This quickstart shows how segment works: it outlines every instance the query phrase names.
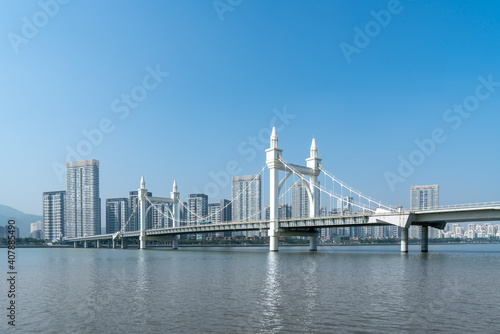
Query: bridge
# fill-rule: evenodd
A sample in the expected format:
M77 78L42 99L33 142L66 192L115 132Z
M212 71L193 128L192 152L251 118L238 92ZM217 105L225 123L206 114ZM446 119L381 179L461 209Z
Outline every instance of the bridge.
M266 163L259 173L263 173L266 166L269 171L270 194L269 219L263 220L250 218L246 221L238 221L218 223L196 223L179 220L179 205L183 205L175 180L169 197L165 198L148 196L143 176L138 191L138 204L140 229L136 231L124 231L134 212L132 212L126 224L117 233L71 238L67 238L67 242L73 242L75 247L82 241L86 248L91 241L99 248L101 241L106 241L115 248L119 239L122 248L126 248L129 240L139 239L139 249L147 249L147 241L171 242L173 249L177 249L179 236L185 234L248 231L256 231L265 232L269 238L269 251L278 251L278 241L280 236L302 236L309 237L309 250L316 251L319 232L320 228L332 228L362 226L398 226L401 230L401 252L408 252L409 230L410 226L422 226L421 252L428 252L428 241L429 227L444 229L447 223L486 221L500 221L500 202L445 206L414 210L406 210L385 205L347 185L324 169L318 156L318 150L314 137L311 144L310 153L305 166L288 163L283 160L283 150L278 147L278 137L274 127L270 139L270 148L266 150ZM299 218L279 218L279 201L289 190L283 192L283 187L292 174L305 189L308 202L308 216ZM320 192L328 195L331 200L338 200L343 207L347 199L350 210L345 210L329 215L320 215ZM146 216L152 208L172 222L170 227L146 229ZM321 172L332 181L332 190L320 185L318 177ZM167 209L167 213L159 210L156 204L168 204L172 209ZM354 194L358 198L357 202L352 200ZM354 207L358 208L356 212L352 211ZM199 217L205 220L211 217ZM260 217L262 210L256 216ZM280 172L284 173L280 179ZM344 192L350 196L345 197ZM242 191L236 197L241 196Z

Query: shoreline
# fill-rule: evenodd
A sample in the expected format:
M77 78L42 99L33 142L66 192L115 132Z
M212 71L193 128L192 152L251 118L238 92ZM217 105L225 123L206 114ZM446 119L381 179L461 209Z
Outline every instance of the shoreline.
M209 245L195 245L191 244L189 245L179 245L179 248L194 248L198 247L209 248L213 248L220 247L218 248L245 247L269 247L269 244L231 244ZM333 247L366 246L400 246L400 243L360 243L358 244L318 244L318 247ZM469 245L500 244L500 240L496 242L430 242L429 245ZM16 248L74 248L73 245L55 245L51 246L47 245L16 245ZM280 244L279 247L299 247L308 246L309 242L302 244ZM147 247L150 249L159 248L170 248L170 246L160 245L152 245ZM138 248L138 245L130 245L127 247L133 249ZM410 243L409 246L416 245L420 245L420 242L416 243ZM0 245L0 248L7 248L9 245ZM112 249L102 245L100 248L107 249ZM122 249L119 246L115 249ZM88 247L92 249L96 247ZM77 248L83 248L82 246Z

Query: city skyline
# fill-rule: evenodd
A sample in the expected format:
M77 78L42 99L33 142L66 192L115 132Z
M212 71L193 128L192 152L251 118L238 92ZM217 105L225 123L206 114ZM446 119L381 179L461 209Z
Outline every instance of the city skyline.
M83 233L87 226L80 219L65 219L69 216L74 216L75 207L81 212L75 216L89 216L85 211L97 211L89 207L99 193L99 162L95 160L70 161L65 165L69 171L67 179L66 191L43 192L43 222L31 223L31 234L38 228L38 236L45 235L49 241L60 240L68 232L68 224L79 225L80 236L104 233L111 233L137 230L138 213L136 209L137 205L137 191L129 191L129 197L105 199L105 218L100 229L92 234ZM210 203L207 194L188 194L184 204L186 221L182 216L180 225L195 225L209 223L216 224L227 221L246 221L259 220L262 215L268 221L270 213L268 205L261 211L261 174L232 177L232 202L222 198L219 203ZM280 219L304 217L308 216L309 199L302 181L293 181L283 195L291 191L291 205L285 202L279 204L278 215ZM322 229L321 234L322 240L327 241L333 236L348 236L352 238L383 238L398 237L400 233L388 226L370 227L333 228ZM418 185L410 188L411 210L417 210L439 207L439 185ZM448 224L443 232L431 227L429 238L447 238L454 237L474 239L483 235L496 236L499 225L484 223L485 231L482 231L482 225L468 223L468 231L477 230L477 234L469 234L456 231L456 223L451 229ZM172 217L167 217L172 211L171 205L164 203L156 205L146 218L146 229L159 229L172 226ZM347 215L365 210L354 206L353 197L338 197L336 207L319 207L318 215L323 216L339 214ZM413 225L409 231L410 238L421 239L421 228ZM66 192L73 193L70 205L66 200ZM223 233L198 235L198 237L219 236ZM228 219L234 206L236 214ZM147 191L147 196L152 197L152 193ZM177 185L174 181L174 188L177 189ZM146 207L148 213L149 202ZM453 235L448 231L453 230Z
M204 193L216 199L231 197L230 176L255 174L264 162L264 153L271 127L275 125L292 162L302 163L308 152L308 142L314 135L324 162L345 182L387 204L409 206L408 187L420 184L441 184L442 204L495 201L500 182L495 176L499 160L496 153L500 77L496 41L500 4L442 1L438 3L401 1L387 21L388 1L315 3L246 1L220 16L210 1L205 4L190 1L141 4L127 1L118 8L112 3L60 3L57 13L27 38L26 23L44 9L36 2L4 4L4 20L0 20L0 31L4 36L0 58L6 64L0 84L5 97L0 102L4 118L2 156L10 160L2 168L2 185L19 193L0 195L0 203L26 212L41 215L40 193L64 189L64 166L67 161L94 159L101 161L101 198L117 198L136 188L139 178L144 174L153 193L166 195L174 179L178 180L180 193ZM14 34L27 40L19 44L11 41ZM106 12L106 20L94 20L101 11ZM378 24L380 32L365 32Z

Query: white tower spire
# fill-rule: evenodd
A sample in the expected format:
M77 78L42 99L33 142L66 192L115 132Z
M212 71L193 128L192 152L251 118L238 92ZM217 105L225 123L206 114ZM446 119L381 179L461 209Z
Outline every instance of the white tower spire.
M142 175L140 185L141 189L144 189L145 187L144 175L143 177Z
M272 132L270 140L270 147L273 148L278 148L278 136L277 136L275 127L273 126Z
M176 180L174 180L173 187L173 192L177 192L177 187Z
M310 157L313 158L317 158L318 156L318 149L316 143L315 138L313 137L310 149Z

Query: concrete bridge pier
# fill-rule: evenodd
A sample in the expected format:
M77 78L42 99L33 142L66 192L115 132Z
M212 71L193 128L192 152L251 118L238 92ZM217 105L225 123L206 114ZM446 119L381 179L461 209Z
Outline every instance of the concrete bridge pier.
M100 248L100 240L96 240L96 248Z
M269 250L273 252L279 250L279 235L276 231L277 222L272 222L270 223L269 236L269 242L270 246Z
M147 237L145 231L141 231L141 233L139 237L139 249L146 249L147 241Z
M401 227L401 252L403 253L407 253L408 251L408 244L409 240L408 231L410 229L403 227Z
M75 240L74 244L74 248L77 248L77 242Z
M84 241L84 248L88 248L88 241Z
M127 241L126 239L122 238L121 241L121 247L122 249L126 249L128 248Z
M318 234L317 232L313 234L313 235L309 237L310 239L310 245L309 250L312 251L317 251L318 243Z
M178 249L178 236L176 235L174 235L172 241L172 249Z
M112 239L112 249L116 249L116 240L114 239Z
M421 235L422 233L421 240L421 252L428 252L428 228L429 230L428 226L422 226Z

